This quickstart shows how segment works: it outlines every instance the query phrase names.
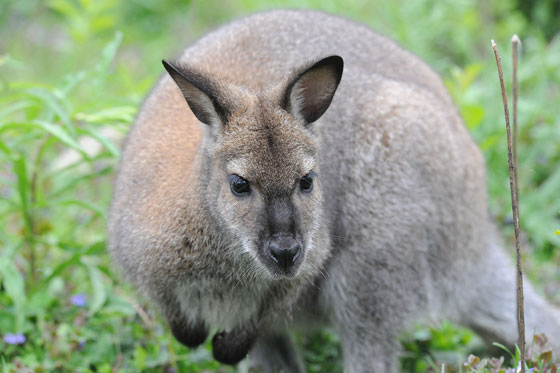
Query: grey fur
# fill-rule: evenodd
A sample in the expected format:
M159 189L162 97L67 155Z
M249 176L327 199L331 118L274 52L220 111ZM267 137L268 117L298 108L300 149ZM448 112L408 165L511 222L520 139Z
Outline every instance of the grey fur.
M197 121L176 84L167 74L161 78L143 105L127 141L115 187L109 225L110 252L129 279L156 302L183 344L200 344L212 327L224 332L214 337L215 357L234 364L253 344L255 363L269 371L302 370L302 366L285 332L303 325L332 326L341 336L346 372L397 372L398 335L418 319L430 322L446 319L471 327L490 339L514 345L516 339L514 271L488 215L484 159L467 131L438 76L419 59L391 41L352 21L318 12L285 10L261 13L234 22L211 33L186 50L176 62L179 70L209 79L215 99L227 115L218 116L209 106L207 125ZM313 63L333 54L344 59L344 74L329 109L315 123L305 124L301 115L289 111L306 100L282 106L287 87ZM293 238L302 244L303 260L292 274L280 275L261 253L273 233L267 231L265 210L273 205L277 215L292 221ZM527 333L546 331L555 350L560 352L560 313L540 298L526 281L525 295ZM251 181L254 190L248 198L237 198L230 193L226 176L236 173ZM296 181L312 169L318 173L312 193L303 195ZM210 105L204 97L195 105Z

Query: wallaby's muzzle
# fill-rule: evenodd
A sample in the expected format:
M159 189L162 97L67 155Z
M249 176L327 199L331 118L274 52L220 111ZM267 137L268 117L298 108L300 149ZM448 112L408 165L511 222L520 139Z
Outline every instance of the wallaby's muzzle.
M266 221L264 230L261 236L260 250L261 252L260 259L270 273L275 277L283 277L292 278L296 276L305 256L301 238L301 219L300 214L290 197L276 197L267 199L265 208L266 214Z
M267 253L270 258L278 267L282 271L287 272L291 271L293 267L299 266L302 249L299 240L298 240L290 236L282 235L273 238L268 242Z

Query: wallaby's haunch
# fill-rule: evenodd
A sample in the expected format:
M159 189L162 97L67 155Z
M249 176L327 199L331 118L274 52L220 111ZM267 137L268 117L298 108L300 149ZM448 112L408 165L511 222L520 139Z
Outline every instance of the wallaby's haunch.
M304 368L288 337L288 330L329 325L340 334L347 372L397 372L398 336L416 320L449 320L471 327L490 341L516 343L515 274L488 215L484 159L464 126L439 77L418 58L365 27L345 19L313 11L271 11L236 21L205 36L173 62L163 62L168 74L161 78L143 105L127 141L115 189L109 225L111 254L131 280L157 303L177 340L192 348L206 341L210 330L219 330L212 338L214 358L233 365L250 353L250 363L270 371L300 371ZM560 313L547 303L526 283L525 291L527 336L544 330L556 351L560 351Z

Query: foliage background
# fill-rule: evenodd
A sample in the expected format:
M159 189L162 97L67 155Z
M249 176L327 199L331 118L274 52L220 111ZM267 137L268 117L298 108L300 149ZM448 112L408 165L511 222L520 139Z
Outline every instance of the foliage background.
M509 40L517 32L524 43L520 62L519 151L522 226L526 234L524 243L526 271L542 292L559 303L560 236L553 234L560 225L560 104L560 2L556 0L505 0L493 3L484 0L362 1L309 0L303 1L219 0L3 0L0 4L0 337L0 362L4 371L26 370L45 371L232 371L212 361L208 347L191 351L176 343L149 303L137 296L128 284L121 282L107 255L105 225L111 190L111 179L118 161L120 145L145 94L163 70L159 60L177 55L182 47L211 29L233 18L267 8L300 7L321 9L363 22L386 34L427 61L442 76L477 143L482 147L487 161L492 213L503 229L506 242L512 241L503 108L489 39L498 41L506 75L511 71ZM402 361L404 371L441 371L442 362L448 371L457 371L469 352L480 348L480 342L472 332L447 323L437 326L420 325L402 340L406 351ZM304 349L307 368L312 372L340 370L340 352L336 336L327 331L313 336L295 336ZM19 344L8 343L10 334L22 334L27 341Z

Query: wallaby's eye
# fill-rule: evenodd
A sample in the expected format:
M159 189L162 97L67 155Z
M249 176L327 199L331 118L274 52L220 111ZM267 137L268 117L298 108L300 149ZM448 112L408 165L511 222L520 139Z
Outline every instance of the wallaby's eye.
M300 187L303 192L311 192L313 188L313 180L316 174L312 171L300 179Z
M230 188L232 193L237 196L245 196L249 194L251 190L250 187L249 181L235 174L231 174L233 175L229 175L228 180L230 184Z

